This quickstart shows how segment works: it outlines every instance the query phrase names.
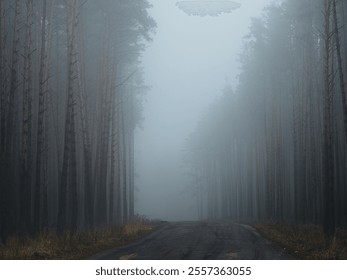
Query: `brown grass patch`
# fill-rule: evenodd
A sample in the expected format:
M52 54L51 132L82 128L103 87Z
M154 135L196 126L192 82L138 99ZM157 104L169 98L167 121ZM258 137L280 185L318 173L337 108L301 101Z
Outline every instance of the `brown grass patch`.
M284 225L271 222L267 222L265 223L256 225L255 228L265 237L277 243L282 247L287 249L289 253L293 254L296 258L301 259L325 260L330 259L347 259L347 229L337 229L335 236L331 238L327 239L324 235L322 227L315 225Z
M24 238L17 236L12 236L7 239L6 243L0 246L0 259L5 259L9 260L18 259L62 259L66 260L79 259L84 259L92 255L107 249L123 246L128 244L135 240L147 235L153 230L152 226L138 222L139 223L129 224L122 227L116 226L111 226L102 229L73 233L66 232L62 235L58 235L53 232L44 232L33 238L29 237Z

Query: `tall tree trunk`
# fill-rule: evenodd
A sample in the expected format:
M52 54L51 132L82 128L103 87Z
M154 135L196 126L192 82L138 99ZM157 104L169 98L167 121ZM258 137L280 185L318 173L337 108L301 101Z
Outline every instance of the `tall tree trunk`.
M113 126L114 130L112 142L114 151L115 161L115 187L114 185L115 191L115 213L116 211L115 217L116 223L121 223L122 219L122 205L121 176L121 138L120 115L120 107L118 106L120 103L120 95L118 91L116 91L115 100L116 98L116 104L114 104L114 113L113 120L114 124Z
M5 168L6 164L5 157L6 145L5 147L6 119L7 97L7 72L5 67L6 63L6 52L5 19L5 13L4 0L0 0L0 103L1 101L0 108L0 191L2 195L0 197L0 228L2 228L0 235L0 240L5 237L6 233L7 221L6 196L7 192L6 175Z
M122 163L123 188L122 195L123 217L123 223L124 223L128 222L129 218L128 192L128 188L127 167L127 150L126 137L125 118L124 113L125 115L124 108L124 100L122 100L122 107L120 114L121 114L120 119L121 117L121 137L122 143L121 147ZM123 96L122 99L124 98Z
M1 101L0 108L0 153L3 154L5 153L5 141L6 133L5 135L6 127L6 117L7 99L8 75L6 69L7 60L6 47L6 38L5 31L6 33L5 6L5 0L0 0L0 103Z
M93 181L92 158L92 148L91 141L90 124L86 118L87 112L87 98L86 96L87 92L85 82L85 74L83 61L86 59L84 55L84 42L82 38L80 43L81 55L78 61L77 67L78 83L78 96L80 107L80 114L82 130L83 149L84 159L84 212L85 219L84 223L87 228L92 229L94 224L93 221L94 205L92 197L93 195Z
M20 196L20 217L21 225L24 231L30 230L31 224L31 167L32 159L31 142L32 120L32 93L33 89L32 80L32 64L33 42L32 32L33 24L33 0L29 0L26 2L27 10L27 19L26 42L24 58L24 69L23 92L22 140L21 151L21 173Z
M75 114L74 80L76 79L75 72L74 70L78 62L78 58L76 56L76 38L77 16L76 10L77 8L77 0L73 0L68 3L67 12L67 17L68 57L68 74L67 97L67 102L65 126L64 147L63 162L60 185L59 198L59 203L57 227L57 231L60 233L67 229L74 231L77 229L78 205L77 192L77 176L76 147Z
M111 88L110 109L110 119L109 121L111 126L110 130L111 136L111 165L109 191L109 206L108 213L109 223L115 223L115 217L118 224L117 216L115 213L115 194L118 195L116 188L118 180L119 175L117 171L117 151L119 143L117 143L117 132L118 128L117 109L116 101L117 101L118 92L115 84L116 78L116 66L117 65L113 64L112 69L112 82Z
M51 146L50 143L50 130L52 126L51 119L53 112L51 109L52 105L51 95L52 93L50 80L51 76L51 65L52 35L52 27L53 11L53 7L55 0L50 0L47 9L48 18L46 31L47 35L46 58L47 63L46 72L45 95L45 108L44 125L45 129L44 134L43 155L43 165L42 196L41 223L42 228L46 229L50 226L49 223L49 208L48 195L49 197L48 188L50 179L49 173L50 163L53 161L49 159L50 157Z
M15 116L14 117L15 109L15 103L18 86L18 80L19 76L18 72L20 51L20 33L21 25L20 21L21 13L21 5L22 5L20 0L16 0L15 7L15 19L13 40L12 53L12 64L11 71L10 90L8 100L8 104L7 125L5 134L6 136L6 152L9 159L11 155L13 147L14 124Z
M340 83L340 87L342 99L343 115L345 133L345 137L346 143L347 145L347 107L346 94L345 83L344 79L343 66L341 52L341 47L339 31L337 16L336 0L332 0L333 9L333 17L335 37L336 51L338 66L339 77Z
M41 204L43 183L42 179L43 163L42 165L44 143L45 139L44 126L45 104L45 99L46 89L45 85L47 81L46 80L47 61L46 44L47 42L46 37L47 27L46 29L47 11L47 0L43 0L43 4L41 32L41 41L40 58L39 81L39 93L38 116L37 140L36 159L36 182L34 192L34 229L37 231L41 229L41 216L42 212Z
M134 136L132 131L131 134L129 138L129 163L129 216L130 220L134 218L134 172Z
M110 98L111 94L110 81L110 77L109 69L107 61L103 66L104 70L103 97L101 108L102 112L100 118L100 141L99 145L100 149L99 166L98 178L96 178L97 182L97 187L96 191L97 197L96 209L97 213L97 218L98 224L104 226L107 221L107 215L108 211L107 204L107 194L108 160L109 140L111 113ZM109 54L110 49L109 42L106 49L105 55Z
M75 107L75 92L74 81L77 77L76 76L78 68L77 43L77 30L78 20L77 16L78 0L73 0L71 4L71 10L70 14L71 20L71 35L70 33L71 48L69 52L71 66L70 66L68 87L69 95L71 99L71 136L70 165L70 173L71 205L70 212L71 210L71 225L70 229L73 231L77 231L78 221L78 209L77 172L77 162L76 147L77 145L76 140Z
M130 220L134 218L134 113L135 115L134 108L134 96L132 92L130 92L129 105L130 108L128 109L129 119L128 127L129 133L128 161L129 161L129 216Z
M15 5L14 30L13 31L12 60L9 93L3 92L5 95L3 102L4 102L3 106L8 106L6 115L6 119L4 123L5 127L2 132L3 141L2 145L1 162L1 180L0 184L2 193L1 192L2 201L0 217L1 221L1 235L5 237L9 232L13 231L16 220L15 213L16 209L15 196L15 173L16 167L12 156L14 151L15 119L15 109L19 83L19 61L20 49L21 7L22 5L20 0L16 0Z
M332 56L331 53L331 42L332 34L330 29L331 13L331 0L324 0L324 73L324 84L325 88L324 93L324 145L323 156L324 190L324 217L323 221L324 231L327 236L332 236L335 232L334 198L334 170L333 147L333 70L331 67Z

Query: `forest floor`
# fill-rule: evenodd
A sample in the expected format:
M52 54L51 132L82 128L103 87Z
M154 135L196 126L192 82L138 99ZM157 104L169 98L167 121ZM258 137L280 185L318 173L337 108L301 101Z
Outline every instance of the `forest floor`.
M129 224L122 226L110 226L103 229L88 231L77 233L65 233L60 236L53 232L48 232L42 233L33 238L25 237L12 236L8 238L5 244L0 245L0 259L7 260L29 260L40 259L57 260L61 259L63 260L84 259L91 255L107 249L124 246L151 233L155 229L153 225L140 222Z
M89 258L94 259L282 259L291 258L290 255L297 259L347 259L347 229L338 229L334 237L330 239L326 239L321 227L314 225L282 225L270 222L255 225L256 230L266 239L261 238L251 227L244 225L208 221L210 222L203 222L159 223L137 222L120 227L112 226L102 229L71 234L67 233L59 236L51 232L45 232L34 238L25 238L14 236L8 238L6 244L0 244L0 259L59 259L68 260ZM234 248L235 250L223 252L224 248ZM275 242L276 246L269 244L265 239Z
M278 244L298 259L323 260L333 260L338 259L343 260L347 260L347 229L337 229L335 236L329 239L325 238L322 227L315 225L283 225L270 222L256 225L255 227L262 236Z

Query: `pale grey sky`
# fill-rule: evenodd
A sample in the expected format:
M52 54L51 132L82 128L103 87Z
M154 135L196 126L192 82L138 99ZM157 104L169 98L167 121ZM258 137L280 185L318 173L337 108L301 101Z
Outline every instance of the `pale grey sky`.
M204 17L188 16L176 7L176 0L149 0L154 5L149 14L156 20L158 26L152 42L148 46L143 56L144 75L146 83L152 87L148 93L144 105L144 117L143 130L136 131L136 146L135 155L137 176L136 181L136 211L149 217L168 220L191 219L196 218L196 211L194 203L189 196L185 194L186 182L183 172L182 163L184 141L194 129L200 116L207 107L216 97L227 81L235 87L237 83L237 76L239 72L238 56L241 51L242 39L248 32L251 17L260 16L264 6L273 1L269 0L244 0L236 1L242 4L241 8L230 13L215 17Z

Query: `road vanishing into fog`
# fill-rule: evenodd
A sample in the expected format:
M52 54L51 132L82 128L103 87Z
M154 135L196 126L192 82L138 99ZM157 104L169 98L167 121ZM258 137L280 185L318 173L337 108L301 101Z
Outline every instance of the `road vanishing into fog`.
M294 259L283 249L259 235L255 229L247 225L225 222L198 221L200 222L164 222L159 225L157 230L146 237L127 246L105 251L91 257L90 259L121 260L127 259L148 260L229 260L233 259L238 260L263 260L270 259L274 260L287 259Z

